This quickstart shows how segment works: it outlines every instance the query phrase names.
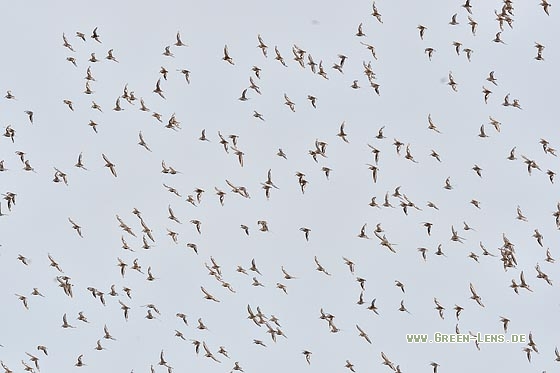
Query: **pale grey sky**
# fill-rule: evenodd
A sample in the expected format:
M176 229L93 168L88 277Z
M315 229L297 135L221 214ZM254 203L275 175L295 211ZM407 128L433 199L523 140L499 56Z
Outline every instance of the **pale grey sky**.
M503 8L501 1L472 2L472 18L479 24L473 36L463 2L375 2L384 23L372 17L372 3L290 2L264 4L254 1L164 2L117 3L100 0L86 9L71 2L13 4L0 15L0 31L5 37L0 83L2 98L9 89L16 99L0 99L0 125L15 129L15 138L0 137L0 157L7 171L0 173L0 193L17 193L11 212L3 198L0 203L0 279L4 311L0 326L0 359L14 371L23 371L28 352L38 357L41 370L65 372L75 369L146 372L166 370L158 364L160 351L175 371L231 372L236 360L245 372L320 371L344 372L347 359L357 372L391 371L381 360L382 351L404 372L432 372L431 361L440 364L439 372L468 372L474 369L537 372L558 370L554 349L560 342L553 330L560 308L557 288L558 263L545 262L547 247L554 258L559 257L555 213L559 187L549 181L546 170L559 171L558 158L542 150L541 137L557 149L560 139L555 129L557 72L552 68L559 56L553 35L559 30L554 6L547 17L538 2L514 2L512 29L505 22L500 44L492 41L500 30L494 10ZM472 344L406 344L408 333L462 332L502 333L501 317L511 319L507 333L532 334L538 350L529 364L522 344ZM259 327L247 318L247 306L277 317L285 336L273 342L264 324ZM329 80L300 67L291 51L294 44L322 62ZM503 233L515 246L518 267L504 270L499 257ZM151 110L144 113L121 97L122 112L112 110L125 85ZM156 242L150 250L142 249L142 227L132 208L139 209ZM212 258L221 266L222 277L236 292L230 292L204 267ZM390 196L396 187L421 209L403 213L399 198ZM196 353L190 339L204 341L220 363ZM380 245L373 231L379 222L396 253ZM362 65L370 61L381 95L372 90ZM377 183L367 165L375 162L368 144L380 149ZM55 276L70 276L74 297L66 297ZM521 270L533 292L521 288L519 296L509 287L513 278L518 284ZM268 201L261 187L270 169L275 186ZM166 100L153 92L163 66L170 72L167 80L160 79ZM335 316L336 334L319 318L321 309ZM387 191L394 209L369 207L372 196L381 204ZM196 207L185 200L197 187L206 190ZM231 133L239 136L237 148L245 154L242 168L232 148ZM310 157L316 140L327 142L325 156ZM246 187L251 199L233 193L225 180ZM67 174L68 186L53 182L54 167ZM484 309L470 299L469 283L473 284L485 305ZM248 88L246 101L238 100L252 77L263 95ZM238 265L248 270L254 257L261 274L235 272ZM115 214L134 230L136 238L120 230ZM535 264L553 280L554 287L536 277ZM146 304L154 304L162 314L148 321ZM341 73L332 68L340 53L348 57ZM104 166L103 153L116 165L117 179ZM302 195L295 172L304 172L308 185ZM182 128L176 131L164 127L174 113ZM105 293L106 306L90 294L88 286ZM22 151L35 172L25 171L16 151ZM94 94L84 94L88 66L95 80L89 83ZM161 173L161 161L181 172L175 175ZM361 289L356 277L366 278L362 306L357 304ZM530 176L521 155L538 163ZM257 48L259 33L268 47L268 58ZM523 110L502 104L507 93ZM60 265L64 274L49 266L48 252ZM356 323L370 335L372 345L359 336ZM336 136L343 121L349 144ZM128 264L124 278L119 274L118 257ZM204 300L201 285L221 302ZM435 309L434 297L445 308L443 321ZM224 44L236 65L222 61ZM140 130L152 152L137 145ZM465 243L450 241L452 225ZM267 220L270 232L259 232L258 220ZM221 146L218 131L229 141L229 154ZM125 322L119 300L132 308ZM68 217L81 226L83 239L73 230ZM332 276L316 271L315 256ZM355 273L351 274L342 257L355 261ZM447 83L450 71L458 85L455 93ZM400 157L392 144L396 138L404 144ZM223 208L214 187L227 192ZM168 220L168 204L182 224ZM295 113L285 105L284 93L295 103ZM543 248L532 237L536 228L542 234ZM73 167L81 152L86 170ZM379 316L366 309L375 297ZM538 62L535 41L546 46ZM500 133L489 123L489 116L501 122ZM103 339L104 324L117 341ZM64 313L75 328L61 328ZM369 240L356 237L365 223ZM186 47L174 47L178 30ZM144 275L130 269L136 257ZM375 46L377 61L361 42ZM428 114L441 133L428 129ZM122 250L121 235L135 252ZM480 242L497 257L483 256ZM182 197L169 193L162 184L176 188ZM146 268L151 267L155 281L146 281ZM405 159L407 144L417 164ZM89 37L97 26L101 44ZM178 233L178 245L167 234L167 229ZM276 46L287 66L274 59ZM187 83L180 70L189 69L191 84ZM516 220L518 205L528 221ZM465 307L457 322L454 305ZM201 220L201 235L189 220ZM28 311L15 294L27 296ZM48 346L48 357L36 349L37 345ZM441 164L429 155L433 148L441 157ZM482 86L492 91L485 105ZM119 63L105 59L110 48ZM497 86L485 80L494 70ZM471 169L475 164L482 168L482 179ZM123 293L123 285L132 289L132 300ZM402 299L410 314L397 311ZM262 69L259 80L251 70L254 65ZM186 313L188 327L174 314ZM196 329L198 317L210 330ZM428 27L421 41L417 25ZM75 51L63 46L63 32ZM434 223L429 237L422 223ZM298 279L284 279L281 267ZM428 248L426 262L416 249ZM301 351L312 351L310 366ZM515 146L516 161L505 159ZM311 229L308 243L300 227ZM318 97L315 110L306 96ZM320 168L332 168L329 181ZM440 243L446 257L434 255ZM265 287L252 287L254 275ZM74 367L80 354L86 367ZM90 323L76 320L81 310ZM473 49L470 63L462 49ZM86 34L86 42L75 36L77 30ZM431 62L424 49L435 48ZM382 125L386 139L375 138ZM442 188L448 176L454 189ZM395 284L395 279L405 284L405 294ZM98 338L106 351L94 350ZM185 244L196 243L198 256ZM204 128L209 142L198 140ZM217 353L223 345L231 358ZM254 110L262 114L265 122L253 117ZM459 25L448 24L456 12ZM175 57L162 55L167 45ZM104 112L90 108L93 99ZM35 287L46 297L30 295ZM461 42L459 57L452 42ZM479 263L468 257L471 252L478 254ZM275 285L286 284L288 296ZM360 22L365 37L356 36ZM478 137L482 124L488 137ZM275 155L281 147L288 159ZM91 52L101 61L88 62ZM109 296L112 283L119 295ZM31 125L25 111L34 111ZM87 124L96 121L98 134ZM163 123L150 116L160 112ZM480 200L480 210L468 202ZM62 102L71 99L74 111ZM425 206L431 200L440 210ZM246 237L240 225L250 226ZM187 340L174 336L179 329ZM464 221L475 230L464 231ZM252 343L262 339L267 348ZM76 68L66 58L75 57ZM28 258L25 266L17 255ZM350 88L356 79L360 89Z

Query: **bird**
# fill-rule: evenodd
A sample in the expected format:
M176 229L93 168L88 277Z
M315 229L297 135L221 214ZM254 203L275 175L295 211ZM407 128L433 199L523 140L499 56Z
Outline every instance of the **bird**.
M230 56L228 52L228 48L227 45L225 45L223 51L224 56L223 56L222 60L226 61L227 62L232 65L236 65L235 64L233 60Z
M201 286L200 288L202 292L203 292L205 296L204 297L205 299L214 301L215 302L221 302L217 299L211 294L204 289L205 288Z
M162 90L160 84L161 86L161 78L159 78L156 83L155 89L152 91L157 94L162 98L165 99L165 97Z
M460 54L460 49L462 45L462 43L457 41L454 41L452 44L454 45L457 56L458 55Z
M267 57L267 50L268 46L264 43L262 38L260 34L257 35L257 36L259 43L260 44L256 47L259 48L260 48L265 58Z
M33 292L32 290L31 295L44 297L44 295L39 292L38 288L33 288Z
M458 25L459 23L459 21L458 23L456 19L457 17L457 13L453 14L450 22L448 23L451 25Z
M527 359L530 363L531 361L531 354L533 350L530 348L527 347L523 348L523 350L526 354Z
M63 316L63 321L62 328L75 328L75 327L71 325L67 322L67 319L66 312Z
M30 165L29 160L25 160L23 169L26 171L31 171L36 173L36 172L32 166Z
M114 177L117 177L117 174L115 168L115 164L114 164L109 160L105 154L102 154L102 156L105 162L105 167L108 167Z
M26 115L27 114L29 120L32 125L33 123L33 118L34 112L29 110L25 110L27 111L24 111Z
M302 353L304 356L306 360L309 366L311 363L311 358L312 352L307 350L303 350Z
M428 114L428 129L432 130L438 133L441 133L438 129L433 121L432 122L431 114Z
M360 37L365 36L366 36L365 32L364 34L362 30L362 25L364 24L360 23L358 26L356 36Z
M244 370L242 368L239 364L240 363L236 361L234 364L234 368L233 366L232 371L235 371L244 372Z
M457 232L454 228L452 224L451 228L452 232L451 241L463 243L464 238L457 235L459 234Z
M528 339L529 339L528 346L532 348L533 351L538 353L538 348L537 350L536 345L533 339L532 332L529 332Z
M112 340L116 340L110 333L108 328L107 325L104 325L103 331L104 329L104 334L103 338L105 339Z
M348 143L347 136L348 135L344 132L345 122L344 120L340 126L339 133L336 135L339 137L345 142Z
M469 14L472 14L472 6L470 4L470 0L466 0L464 4L461 5L461 7L465 8Z
M287 67L287 65L284 60L282 56L281 55L280 51L279 51L277 46L275 46L275 53L276 55L275 60L279 61L284 67Z
M430 61L432 60L433 54L435 51L435 49L430 47L426 47L424 51L427 55Z
M383 360L382 364L387 366L394 371L396 371L396 369L393 362L383 353L385 352L381 352L381 356Z
M438 369L438 367L441 365L435 362L431 362L430 364L433 368L433 373L437 373ZM467 0L468 3L469 0Z
M284 278L288 280L292 279L296 279L298 278L291 275L285 270L283 266L281 266L281 271L283 272L284 276Z
M411 314L406 308L404 305L404 300L401 300L400 305L401 306L397 309L402 312L406 312L410 314Z
M187 44L183 43L181 39L181 36L179 31L177 31L176 36L176 43L175 41L174 45L179 47L182 46L187 46Z
M284 93L285 103L290 109L293 112L295 112L295 103L292 102L289 98L286 93Z
M259 286L264 287L264 286L261 282L260 283L256 277L253 277L253 281L252 286Z
M260 75L261 69L258 67L253 65L252 70L257 78L260 79Z
M246 97L247 89L244 89L242 92L241 96L237 99L241 101L246 101L250 99Z
M70 218L68 218L68 221L71 223L72 227L77 233L81 238L83 238L82 234L81 227Z
M456 319L459 320L460 314L461 312L464 308L460 306L456 305L455 304L454 309L456 311L455 315L456 313Z
M71 100L65 99L64 98L63 103L66 104L71 111L74 111L73 104L73 102Z
M427 27L422 25L418 25L417 28L419 30L419 34L422 41L423 40L425 32L427 29Z
M476 36L476 31L478 23L469 15L468 17L469 21L469 23L468 23L471 27L471 32L473 36Z
M542 241L543 237L541 233L537 230L539 229L535 229L533 234L532 237L534 237L539 245L542 247L543 247L543 245Z
M535 269L537 272L537 278L540 278L544 280L551 286L553 285L552 282L547 274L544 273L540 268L539 264L537 263L535 267Z
M464 47L463 52L465 52L467 59L470 63L471 60L471 57L473 52L475 52L471 49L469 48L465 48Z
M424 261L427 261L427 250L428 252L427 248L422 247L417 249L421 254Z
M255 83L252 77L249 77L250 84L249 88L253 89L256 93L261 94L260 87L257 85Z
M153 281L157 278L155 277L154 277L151 271L151 266L149 266L147 270L148 275L146 279L148 280L146 281ZM147 246L148 246L146 241L144 237L144 245Z
M382 15L379 12L375 4L375 2L374 1L372 5L373 13L372 11L371 15L376 18L379 23L383 23L382 19Z
M348 360L346 360L346 362L345 367L349 369L351 372L355 372L354 367L354 365Z
M124 110L120 105L120 97L117 97L115 104L115 108L112 109L115 111L120 111Z
M359 336L364 338L367 342L371 344L372 343L368 335L361 329L359 325L356 324L356 328L357 328L359 332Z
M220 363L220 361L214 357L214 356L211 352L206 344L207 343L203 341L202 343L203 347L206 353L205 352L205 357L206 357L210 358L216 362Z
M303 227L299 229L300 231L304 232L305 237L306 241L309 241L309 234L311 230L311 229L304 227Z
M138 137L139 135L139 140L138 145L139 145L145 148L146 150L151 152L151 150L145 141L143 137L142 131L140 131Z
M436 305L435 309L438 311L439 316L442 320L444 319L443 314L444 309L445 311L445 307L442 306L437 299L438 298L434 298L434 302Z
M369 164L366 164L368 167L372 172L372 178L374 183L378 182L377 181L378 173L379 168L377 166Z
M540 6L542 6L543 10L548 17L549 15L549 7L552 5L546 1L548 0L541 0Z
M316 255L315 257L314 255L314 260L317 266L316 270L320 272L322 272L329 276L331 275L319 262Z
M493 40L494 42L499 43L506 44L505 42L501 40L501 33L503 32L499 31L501 32L496 33L495 38Z
M119 62L113 55L113 49L110 49L108 52L106 57L104 57L108 60L110 60L118 63Z
M77 367L81 367L87 365L82 362L83 354L82 354L78 356L77 361L75 365Z
M265 232L269 231L268 224L267 222L263 220L259 220L258 222L257 220L257 224L260 225L259 231L260 230L261 232Z
M104 350L107 348L104 348L101 344L100 340L97 340L96 345L96 347L94 349L98 351Z
M423 222L422 224L425 228L426 226L428 236L431 236L431 231L433 224L434 223L428 222Z
M476 301L481 307L485 307L483 303L482 302L481 298L478 296L472 283L470 283L470 290L472 295L470 299L472 299Z
M484 99L486 105L488 103L488 99L492 91L483 86L482 89L483 89L482 92L484 95Z
M485 79L488 81L497 86L497 82L496 84L497 79L494 76L494 71L490 71L490 72L487 78Z
M546 261L550 263L554 263L555 261L555 260L551 255L549 247L548 249L547 247L546 256L545 262Z
M98 43L102 43L101 42L99 39L99 35L97 31L98 30L98 26L97 28L96 26L92 32L91 38L98 42ZM77 33L77 36L83 38L83 35L81 35Z
M509 319L502 316L500 316L500 320L503 324L504 333L507 333L508 325L510 321Z
M98 60L95 54L96 53L91 53L90 56L91 57L87 60L93 63L99 62L99 58ZM87 86L87 83L86 84Z
M448 77L448 83L447 83L453 90L453 91L457 92L457 85L458 85L455 81L451 72L449 72Z
M84 33L77 31L75 34L75 36L81 39L85 42L86 41L86 37Z
M170 48L171 48L170 46L166 46L164 49L164 53L163 51L162 55L170 57L174 57L174 55L171 51Z
M27 297L24 296L19 294L15 294L16 298L17 296L19 300L23 302L22 303L25 309L28 310L29 310L28 302Z
M264 342L260 340L256 339L253 339L253 343L257 345L259 345L263 347L267 347L265 343L264 345Z

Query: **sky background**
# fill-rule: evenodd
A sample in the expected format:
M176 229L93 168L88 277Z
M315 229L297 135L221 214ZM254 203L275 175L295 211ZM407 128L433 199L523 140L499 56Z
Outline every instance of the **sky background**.
M0 359L14 371L24 371L20 360L29 361L26 351L39 357L42 371L73 371L78 355L83 354L84 370L126 372L166 371L158 363L161 350L175 371L230 372L237 360L245 372L279 371L343 372L349 359L357 372L389 371L379 356L383 352L405 372L430 372L432 360L441 365L439 372L466 372L474 369L533 372L558 371L554 350L560 342L554 328L560 311L558 263L545 262L547 247L554 258L560 257L554 213L558 199L558 184L550 182L545 170L560 171L557 158L542 151L541 137L556 149L560 143L556 128L558 72L552 68L559 55L553 35L559 30L554 5L547 16L537 2L514 2L513 29L504 24L503 45L492 41L500 30L494 10L502 8L500 1L472 2L472 16L479 24L473 37L462 2L375 2L384 23L372 18L372 2L290 2L255 2L97 2L85 8L72 2L14 3L0 15L0 31L4 37L0 93L10 90L16 100L0 99L0 126L16 130L14 141L0 137L0 158L8 170L0 173L0 193L18 193L11 211L1 199L0 236L0 278L3 309L0 324ZM538 349L529 364L521 344L461 344L406 344L406 333L454 333L457 322L461 332L502 333L501 316L511 319L507 333L532 334ZM279 318L285 337L273 342L264 325L259 328L247 318L247 305ZM504 233L515 246L518 267L504 270L499 257L482 256L479 241L496 256ZM297 64L290 49L295 44L323 63L328 81ZM396 209L369 207L372 196L380 203L397 188L422 209L403 214L398 197L389 197ZM218 134L239 136L237 147L245 153L243 166L219 144ZM151 109L147 113L121 99L122 112L112 110L125 85ZM57 261L73 285L73 298L65 296L55 277L62 274L49 266L48 252ZM140 210L156 241L150 250L142 249L142 227L132 208ZM227 291L205 268L211 257L221 266L222 276L237 292ZM196 354L189 338L206 342L221 364ZM395 254L380 245L372 230L379 222L396 250ZM515 294L509 285L523 271L532 291ZM396 154L393 139L409 144L416 164ZM371 61L381 95L370 87L361 63ZM327 142L326 155L315 162L308 153L318 140ZM375 162L368 143L381 150L376 184L367 165ZM161 84L166 100L153 93L162 65L170 74ZM330 333L327 322L319 319L321 309L334 315L338 333ZM261 187L270 168L275 186L268 201ZM471 60L455 53L454 40L474 50ZM129 268L136 257L145 272L150 265L156 281ZM225 180L248 189L250 200L232 193ZM263 95L248 89L246 102L238 100L252 76ZM206 190L195 207L185 200L197 187ZM68 174L68 185L52 182L55 167ZM469 282L474 285L486 307L481 309L470 297ZM331 68L340 53L347 56L343 74ZM529 175L520 155L536 161L540 168ZM83 94L88 66L96 80L91 83L92 95ZM254 257L261 274L235 272L238 264L248 270ZM522 110L501 105L507 93L520 102ZM119 229L116 214L136 232L136 239ZM23 151L35 172L24 171L16 151ZM148 302L162 311L154 320L145 319ZM554 287L536 277L535 264L551 277ZM181 123L178 132L164 127L173 113ZM116 165L117 179L104 166L102 152ZM86 289L91 286L105 293L106 307ZM295 172L303 172L309 184L302 195ZM356 277L365 278L364 305L356 305L361 289ZM257 47L259 33L269 48L267 59ZM535 41L544 44L543 61L536 61ZM161 161L181 172L175 175L161 173ZM201 285L221 301L217 303L203 299ZM131 307L129 321L125 321L118 299ZM446 84L450 70L459 87L456 93ZM443 321L434 308L434 296L445 308ZM120 276L117 257L129 264L124 278ZM359 337L355 324L369 333L372 344ZM314 255L332 276L315 271ZM499 134L489 123L489 115L503 123ZM343 120L349 144L336 136ZM270 232L258 232L257 220L267 220ZM87 171L73 167L81 151ZM177 30L188 47L173 47ZM224 207L220 205L214 187L226 192ZM236 65L222 61L224 44ZM453 225L465 243L450 241ZM168 204L183 224L168 220ZM75 329L61 329L64 312ZM140 130L152 152L138 146ZM360 42L375 45L377 61ZM72 228L69 217L82 227L83 239ZM355 261L355 273L351 274L342 257ZM284 104L284 93L295 103L295 113ZM105 324L117 341L102 339ZM366 222L369 240L356 237ZM169 193L161 184L176 187L182 198ZM536 228L543 236L543 248L532 236ZM441 133L427 129L429 114ZM188 327L174 315L180 311L188 316ZM375 297L379 316L366 308ZM276 45L288 67L274 59ZM190 85L177 69L191 70ZM14 293L28 296L28 311ZM313 352L309 366L301 353L303 349ZM202 235L197 233L191 219L201 220ZM427 261L422 261L418 247L428 248ZM429 47L436 49L431 62L423 51ZM284 280L281 266L298 279ZM229 350L229 359L217 353L219 345ZM518 205L529 221L516 220ZM465 307L458 322L452 307ZM64 32L75 52L62 46ZM482 86L493 91L485 105ZM76 320L79 310L87 316L89 324ZM261 67L261 80L253 76L252 66ZM135 252L122 250L121 235ZM36 350L36 345L48 346L48 357ZM312 107L306 95L317 96L317 109ZM287 285L288 296L275 286L277 281ZM119 63L104 59L110 48ZM429 155L432 149L441 154L441 164ZM101 44L89 37L97 26ZM125 297L123 285L132 288L132 300ZM494 70L497 87L485 79ZM471 168L476 164L483 168L481 179ZM166 229L180 233L174 244ZM163 125L151 116L152 111L162 114ZM505 159L515 146L517 161ZM429 237L422 222L434 223ZM34 111L34 124L30 124L25 111ZM447 257L434 255L439 243ZM402 299L410 313L397 311ZM91 108L92 99L102 107L103 113ZM329 181L320 168L332 167ZM88 125L90 119L98 123L97 134ZM301 227L312 229L307 243ZM209 330L195 328L200 317ZM107 295L113 283L120 296ZM85 42L75 36L77 30L87 34ZM405 293L395 286L395 279L405 284ZM360 22L366 37L355 36ZM197 140L204 128L209 142ZM265 287L251 286L254 275ZM454 12L460 25L448 25ZM467 256L471 251L480 256L478 263ZM29 295L35 286L45 297ZM263 340L267 348L253 344L253 338ZM418 24L428 27L420 40ZM175 330L183 331L186 341L175 337ZM481 202L481 210L469 203L473 198ZM448 176L454 189L442 188ZM174 57L161 55L169 45ZM385 140L375 137L383 125ZM98 338L106 350L94 350ZM489 137L478 137L481 124ZM477 231L463 231L463 221ZM18 255L28 258L28 266L18 261ZM185 245L196 243L198 255ZM73 100L74 112L62 102ZM239 224L251 227L247 237ZM288 159L275 155L281 147ZM266 121L252 117L255 109ZM87 61L93 52L100 62ZM65 59L75 57L77 68ZM431 200L440 210L425 206ZM355 79L361 88L350 88Z

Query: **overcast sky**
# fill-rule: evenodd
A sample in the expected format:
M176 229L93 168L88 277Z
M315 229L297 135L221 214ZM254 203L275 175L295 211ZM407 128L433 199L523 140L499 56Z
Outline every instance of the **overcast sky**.
M0 92L0 111L0 157L6 170L0 173L0 194L15 193L15 205L0 199L0 278L3 310L0 325L0 360L15 372L32 363L26 352L38 357L43 372L81 370L123 372L164 372L159 353L175 371L231 372L235 361L246 372L344 372L347 359L357 372L390 371L381 358L382 352L405 372L432 372L431 362L438 362L440 372L468 372L474 369L537 372L558 370L554 349L560 342L555 331L560 307L556 281L560 276L558 264L544 259L560 257L555 219L559 180L550 181L546 171L560 171L554 149L560 146L556 125L558 72L552 69L559 56L553 35L559 31L554 5L547 15L537 1L513 3L512 28L504 21L501 43L493 41L501 28L496 18L503 5L500 1L473 1L470 15L461 2L375 2L382 22L372 16L372 2L289 1L265 3L254 1L95 3L86 8L69 1L35 4L14 3L0 15L0 31L4 36ZM527 362L526 343L480 344L407 344L406 333L428 333L503 333L502 316L510 320L506 334L532 335L538 349ZM248 320L247 305L256 313L258 306L267 319L277 316L283 334L273 341L266 325ZM505 237L514 245L517 265L505 270L499 254ZM196 352L191 340L204 341L219 363ZM311 71L307 57L322 63L327 79ZM134 207L154 236L143 249L143 229ZM294 60L293 45L304 50L305 69ZM364 73L364 65L371 63L378 95ZM512 279L519 284L522 271L531 290L510 288ZM378 223L393 250L383 246L374 231ZM69 276L73 297L65 295L60 276ZM269 169L274 184L267 199L263 188ZM232 191L226 180L247 190L249 199ZM553 281L553 287L537 277L536 264ZM55 167L67 176L68 185L55 181ZM116 214L132 229L135 237L120 229ZM89 286L104 294L106 306L92 296ZM208 275L213 259L220 267L221 276ZM320 309L334 316L333 326L320 318ZM266 58L258 47L258 34L268 47ZM147 319L148 303L156 306L155 319ZM471 299L470 283L486 307ZM87 68L91 68L90 93L85 95ZM123 96L124 87L138 99L129 103ZM173 114L179 123L177 128L165 128ZM346 56L341 73L331 66L340 63L339 55ZM503 105L507 93L511 104L517 99L521 108ZM219 301L205 300L201 285ZM162 173L162 161L179 173ZM113 164L117 177L112 176L102 154ZM529 172L523 156L539 165ZM356 324L367 333L372 343L359 336ZM259 231L259 220L267 221L269 232ZM61 328L63 313L74 328ZM375 298L378 315L366 309ZM126 322L119 300L130 308ZM234 64L223 60L225 44ZM453 227L464 242L451 241ZM48 254L59 264L63 273L51 266ZM150 151L138 145L140 131ZM317 151L316 142L326 142L324 154ZM104 339L104 324L116 340ZM164 98L153 92L159 79ZM221 206L215 187L226 192ZM347 144L338 134L344 121ZM330 275L316 270L315 257ZM537 61L536 41L545 47ZM377 166L376 183L367 164ZM440 319L434 298L445 308ZM501 123L499 133L490 122L490 117ZM454 305L465 308L457 321ZM186 46L175 46L177 31ZM85 170L75 167L80 152ZM297 172L307 183L302 194ZM478 24L474 36L467 16ZM386 193L394 208L382 206ZM413 205L403 211L404 194ZM181 223L169 219L168 205ZM353 274L342 258L355 262ZM295 104L293 112L285 103L285 95ZM39 344L48 347L48 356L36 349ZM204 189L200 203L196 199L196 188ZM261 274L249 270L253 258ZM377 165L370 147L380 150ZM131 269L136 258L143 274ZM119 258L128 266L121 277ZM542 247L534 236L536 228L542 236ZM28 310L15 294L26 296ZM287 65L276 60L275 46ZM175 315L186 313L188 326ZM449 83L449 73L457 84L455 92ZM197 329L199 317L209 330ZM243 168L234 150L243 152ZM428 128L428 115L439 132ZM118 62L106 59L109 48ZM364 44L375 47L376 60ZM368 239L358 237L363 224ZM302 351L312 351L309 365ZM163 184L176 189L180 197L168 191ZM226 152L217 133L228 141ZM81 238L68 219L80 226ZM89 323L76 319L81 310ZM191 220L200 220L200 235ZM148 266L156 280L147 281ZM486 79L493 70L496 85ZM300 228L310 229L308 242ZM117 97L123 110L113 110ZM427 248L425 261L417 248ZM97 339L106 350L95 351ZM85 367L75 367L79 354ZM121 238L135 251L124 250ZM483 255L480 243L494 256ZM402 300L409 313L398 311ZM249 88L251 78L261 92ZM485 104L483 87L491 91ZM395 140L404 144L397 155ZM189 84L180 70L189 70ZM140 111L140 97L149 111ZM506 159L515 146L515 160ZM453 42L462 43L457 56ZM285 279L281 268L296 279ZM222 345L230 358L217 352ZM96 27L99 42L90 37ZM253 276L265 286L253 286ZM316 96L315 109L307 95ZM133 289L129 299L122 287ZM458 25L449 25L455 12ZM72 49L63 46L63 33ZM434 48L431 61L425 48ZM432 223L430 236L423 223ZM44 297L30 294L36 287ZM384 139L375 138L382 126ZM198 140L203 129L208 141ZM418 25L426 27L421 40ZM373 196L380 207L369 206ZM175 244L168 232L178 233ZM333 169L327 179L323 167ZM112 284L119 295L109 295ZM260 67L260 79L251 69ZM276 155L281 147L287 159ZM435 254L439 244L445 256ZM442 162L429 155L435 150ZM357 278L365 279L363 292ZM472 49L469 62L464 49ZM247 101L239 100L245 88ZM249 226L248 236L239 225ZM161 124L152 114L161 113ZM481 178L472 168L481 167ZM90 63L91 52L99 61ZM401 197L392 196L398 186Z

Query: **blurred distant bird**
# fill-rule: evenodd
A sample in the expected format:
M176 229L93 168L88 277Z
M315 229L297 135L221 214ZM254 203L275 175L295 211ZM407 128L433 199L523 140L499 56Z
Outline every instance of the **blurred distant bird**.
M109 160L105 154L102 154L102 156L105 162L105 167L108 167L114 177L117 177L117 174L115 169L115 165Z
M71 218L68 218L68 221L72 224L72 228L76 231L79 236L83 238L81 230L81 226L80 226L74 222Z
M427 29L427 27L422 25L418 25L417 28L419 31L420 38L423 40L425 32Z
M174 45L177 46L187 46L186 44L182 42L180 33L179 30L176 34L176 41Z
M228 52L228 49L227 45L225 45L223 51L224 55L222 59L223 60L233 65L235 64L233 60L230 56Z

